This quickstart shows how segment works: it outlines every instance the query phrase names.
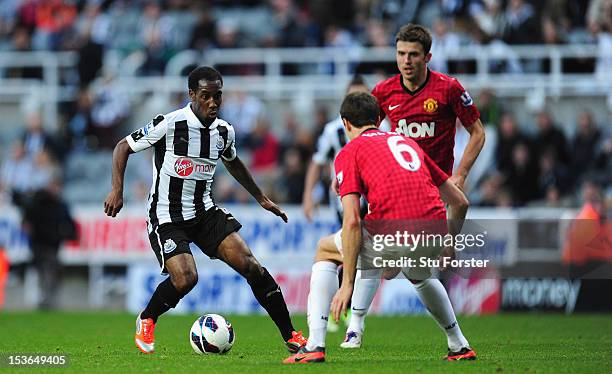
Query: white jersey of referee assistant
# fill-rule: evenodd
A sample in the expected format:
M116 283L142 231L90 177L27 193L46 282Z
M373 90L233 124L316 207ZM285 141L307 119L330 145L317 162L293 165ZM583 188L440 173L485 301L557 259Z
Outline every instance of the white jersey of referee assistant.
M159 224L186 221L201 215L214 206L211 194L211 188L217 163L220 157L228 161L233 160L236 156L234 127L218 117L210 126L203 126L189 105L165 115L159 115L145 126L126 137L127 142L135 153L154 146L153 167L153 181L148 200L148 229L151 233Z

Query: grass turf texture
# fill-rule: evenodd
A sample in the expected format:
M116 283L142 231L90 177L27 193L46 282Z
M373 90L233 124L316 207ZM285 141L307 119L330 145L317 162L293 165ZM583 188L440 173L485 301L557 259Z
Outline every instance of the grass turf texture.
M272 322L265 316L228 316L235 329L236 341L232 350L225 356L199 356L193 352L188 340L189 328L197 316L162 316L156 328L156 354L143 356L133 343L134 316L127 314L99 313L21 313L5 312L0 315L0 353L68 353L70 362L67 368L33 368L11 369L6 372L72 372L159 373L182 372L228 373L241 372L258 373L306 371L311 372L400 372L423 373L454 372L525 372L532 373L551 372L606 372L612 365L612 315L505 314L496 316L460 317L461 327L479 355L477 361L465 362L444 362L440 359L445 352L445 339L433 320L426 316L382 317L368 317L364 346L359 350L344 350L338 347L343 337L343 331L327 334L327 363L304 365L284 365L280 363L288 354ZM306 330L305 316L294 316L296 327ZM0 366L0 372L7 369L4 361Z

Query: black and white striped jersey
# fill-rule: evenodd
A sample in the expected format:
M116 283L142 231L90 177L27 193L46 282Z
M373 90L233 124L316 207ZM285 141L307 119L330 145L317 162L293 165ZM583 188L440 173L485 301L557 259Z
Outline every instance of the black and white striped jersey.
M126 137L127 142L135 153L154 146L153 167L153 181L148 200L148 228L150 233L160 224L172 222L180 222L195 218L214 206L211 194L214 173L220 156L229 162L236 157L234 128L227 122L218 118L209 126L204 126L195 115L189 104L183 108L165 115L159 115L145 126Z
M337 155L343 147L349 140L344 127L341 117L339 116L326 124L323 131L317 140L315 152L312 157L312 161L317 164L322 166L326 164L330 164L331 174L331 179L335 178L335 173L333 163ZM331 203L341 218L342 213L342 206L340 197L330 190L329 193ZM389 123L385 118L378 128L382 131L389 131L390 127ZM361 202L365 203L362 197Z
M349 141L345 131L341 118L339 117L331 121L326 124L323 131L317 140L315 152L312 157L313 162L319 165L324 165L328 163L332 163L332 168L336 156L340 151L344 145ZM332 170L332 175L335 176L335 175Z

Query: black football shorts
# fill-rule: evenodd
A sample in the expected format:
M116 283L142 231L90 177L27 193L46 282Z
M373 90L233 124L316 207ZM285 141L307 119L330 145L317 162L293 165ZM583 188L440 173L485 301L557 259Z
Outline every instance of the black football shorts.
M217 250L219 245L228 235L239 230L242 226L227 210L214 206L201 216L187 221L174 223L165 223L158 226L149 234L150 243L160 265L162 274L168 274L165 266L165 262L174 256L184 253L191 253L189 244L193 243L200 248L202 252L212 258L216 258Z

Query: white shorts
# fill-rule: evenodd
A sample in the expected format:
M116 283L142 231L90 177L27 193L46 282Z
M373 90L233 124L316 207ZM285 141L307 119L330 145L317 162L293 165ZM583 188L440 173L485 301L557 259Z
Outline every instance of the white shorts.
M398 274L400 270L406 278L416 280L423 280L431 277L432 273L432 268L427 266L423 266L421 259L424 258L436 259L441 252L441 248L420 248L410 251L403 247L385 247L383 251L378 251L374 249L374 240L371 234L364 228L362 228L362 242L357 263L357 269L363 270L380 269L381 271L385 270L385 273L393 273ZM414 266L407 266L394 268L374 266L380 264L382 260L397 259L400 258L413 259ZM343 256L342 242L341 238L342 228L335 233L333 238L337 250ZM380 259L375 261L376 257Z

